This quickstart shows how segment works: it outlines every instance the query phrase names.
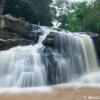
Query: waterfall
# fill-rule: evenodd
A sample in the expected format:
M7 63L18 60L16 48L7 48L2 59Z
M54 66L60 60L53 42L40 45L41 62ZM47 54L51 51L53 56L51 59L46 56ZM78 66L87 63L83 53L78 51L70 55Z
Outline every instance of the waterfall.
M90 73L97 70L98 68L95 51L92 40L91 40L89 36L85 35L74 34L70 33L60 33L58 32L56 37L55 40L55 48L50 47L46 47L42 45L42 42L46 37L50 31L48 28L41 27L43 28L44 34L40 36L40 37L37 44L33 45L25 46L20 46L13 48L10 49L6 51L1 51L0 54L0 87L25 87L42 86L51 84L64 83L74 80L85 74Z
M98 65L97 60L93 43L92 39L89 36L85 35L81 35L77 33L69 33L71 32L65 33L58 33L60 32L52 33L51 31L51 34L56 34L54 40L55 40L54 49L53 49L49 47L46 48L48 67L48 80L50 84L64 83L67 82L72 81L77 78L86 74L94 72L98 70Z

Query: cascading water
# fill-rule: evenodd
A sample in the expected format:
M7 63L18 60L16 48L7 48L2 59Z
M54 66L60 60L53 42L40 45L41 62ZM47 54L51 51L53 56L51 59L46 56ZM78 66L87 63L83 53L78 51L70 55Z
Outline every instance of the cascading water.
M38 43L33 46L32 45L28 46L20 46L7 50L9 51L4 51L0 52L0 87L26 87L39 86L46 85L46 76L45 67L43 63L42 62L40 53L42 48L43 48L42 41L45 37L45 35L41 35L39 40Z
M46 48L47 57L48 67L48 79L49 83L53 84L58 83L73 81L75 79L76 79L81 76L87 73L90 73L97 70L98 69L98 65L96 57L95 51L92 40L91 40L89 36L85 35L81 35L76 33L77 34L68 33L64 33L52 32L50 33L51 35L49 36L52 36L52 34L57 34L52 38L54 38L54 42L55 44L53 49L49 47ZM49 39L52 37L46 37Z
M68 33L57 33L57 35L55 39L55 48L47 47L43 46L42 43L46 36L46 35L51 31L46 28L43 27L44 33L48 33L40 36L40 37L37 44L33 45L25 46L20 46L10 49L9 50L0 52L0 87L26 87L41 86L50 84L54 84L68 82L78 78L79 77L87 73L91 73L92 71L96 71L96 70L98 67L95 52L92 41L87 35L83 35Z

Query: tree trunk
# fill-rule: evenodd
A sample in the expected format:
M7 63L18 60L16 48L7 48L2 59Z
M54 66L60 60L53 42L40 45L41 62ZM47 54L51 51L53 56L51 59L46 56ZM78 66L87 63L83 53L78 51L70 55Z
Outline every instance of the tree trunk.
M2 15L4 10L4 1L6 0L0 0L0 15Z

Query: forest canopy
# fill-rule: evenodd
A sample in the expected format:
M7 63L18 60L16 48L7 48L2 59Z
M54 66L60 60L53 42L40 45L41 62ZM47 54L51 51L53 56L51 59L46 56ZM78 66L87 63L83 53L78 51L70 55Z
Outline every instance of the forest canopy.
M52 0L5 0L5 3L4 14L7 14L8 13L16 17L20 17L25 19L25 20L35 24L49 25L52 20L52 15L50 11L50 6L49 6Z
M35 24L46 25L50 26L53 21L55 20L59 23L61 23L58 27L66 30L69 30L73 32L78 31L87 31L91 32L100 33L100 0L92 0L91 2L87 2L86 0L82 2L68 2L71 0L5 0L4 7L4 14L8 14L8 13L16 17L21 18L25 20Z

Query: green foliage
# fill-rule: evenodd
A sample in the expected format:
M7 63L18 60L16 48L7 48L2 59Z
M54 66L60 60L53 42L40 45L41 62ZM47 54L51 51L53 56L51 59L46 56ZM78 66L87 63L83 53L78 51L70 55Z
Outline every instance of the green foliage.
M75 5L77 6L74 8L74 12L69 13L67 17L68 17L68 29L70 29L72 31L90 31L98 33L100 33L100 7L98 3L97 2L97 1L94 2L89 5L88 6L86 2L79 3Z
M89 12L89 9L87 5L86 6L86 2L81 2L83 3L76 3L74 9L73 8L74 11L70 13L69 13L67 17L68 17L68 28L72 31L85 31L83 29L85 22L84 22L87 17L88 19L88 16L87 16Z
M50 25L50 23L52 20L52 13L50 11L50 7L49 5L51 4L52 0L6 0L5 5L4 14L10 13L12 15L16 17L21 17L25 18L25 20L30 22L32 23L44 25Z
M100 0L94 0L93 2L87 3L86 1L82 2L72 3L68 3L66 0L57 0L57 6L61 8L60 9L64 10L63 9L63 7L67 9L67 11L63 14L62 14L56 19L61 23L62 23L60 27L73 32L78 31L89 31L93 32L100 33ZM66 1L66 5L63 5L63 1L64 2Z
M5 0L5 5L4 14L10 13L12 15L16 17L18 17L35 24L47 25L51 25L52 20L56 20L61 23L60 28L61 28L72 31L89 31L93 32L100 33L100 0L94 0L94 2L89 3L85 2L71 3L68 2L68 0L54 0L55 2L54 1L51 8L50 5L51 4L53 0Z
M60 23L62 24L58 27L65 29L67 25L66 20L67 22L67 14L70 8L70 5L68 1L66 0L55 0L56 14L56 15L55 19Z

